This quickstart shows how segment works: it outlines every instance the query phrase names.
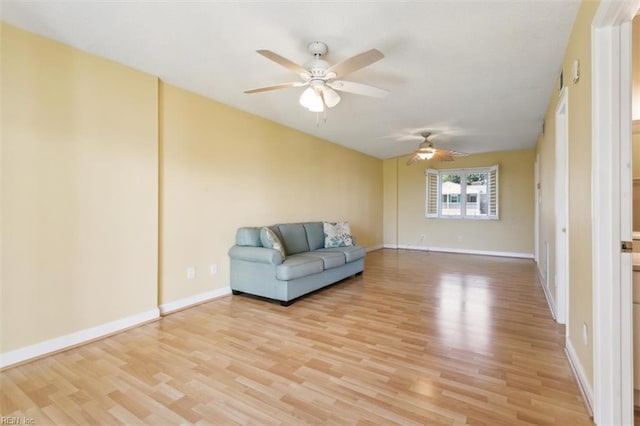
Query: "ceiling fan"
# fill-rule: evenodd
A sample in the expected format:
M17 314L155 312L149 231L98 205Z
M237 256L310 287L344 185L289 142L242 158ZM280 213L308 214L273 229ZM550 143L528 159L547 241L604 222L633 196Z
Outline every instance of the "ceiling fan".
M425 132L420 135L424 138L424 141L420 144L418 149L406 164L410 165L419 160L428 160L432 159L438 161L453 161L455 157L468 155L468 154L450 150L436 149L433 144L428 139L433 134L429 132Z
M331 108L337 105L341 99L338 91L379 98L386 96L389 92L383 89L355 82L342 80L346 75L372 64L382 59L384 55L376 49L371 49L333 65L320 58L329 51L327 46L324 42L314 41L307 46L314 59L302 66L297 64L269 50L257 50L258 53L294 72L300 76L303 81L278 84L247 90L243 93L249 94L293 87L307 87L300 97L299 101L302 106L313 112L325 112L325 106Z

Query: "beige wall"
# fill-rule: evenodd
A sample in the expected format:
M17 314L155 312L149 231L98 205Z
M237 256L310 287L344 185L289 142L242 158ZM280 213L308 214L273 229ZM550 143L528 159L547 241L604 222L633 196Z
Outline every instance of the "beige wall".
M640 232L640 131L633 133L632 148L632 157L633 183L633 232ZM634 251L640 251L640 247L634 247Z
M640 120L640 54L634 54L640 50L640 14L634 18L632 25L632 76L633 80L632 89L632 117L636 120ZM633 186L633 232L640 232L640 130L635 130L634 126L633 143L632 147L633 151L632 163L634 183Z
M568 93L568 138L569 193L568 206L569 258L568 337L589 380L593 383L593 369L592 324L593 311L592 300L591 181L591 38L590 26L599 4L594 1L584 1L577 15L563 62L566 89ZM554 193L555 143L555 111L559 97L557 87L553 94L545 117L546 129L545 134L540 137L537 149L540 155L542 198L540 226L540 240L543 245L546 240L550 245L550 264L548 281L552 289L551 296L556 295L553 287L555 246ZM574 60L580 60L580 80L574 84L570 79L571 66ZM582 340L583 323L588 326L588 343L584 344Z
M453 163L420 161L410 166L405 165L409 157L388 160L384 161L385 217L385 244L394 245L395 232L386 230L397 222L397 246L406 246L502 252L533 255L534 187L534 172L535 150L523 150L521 151L499 152L458 157ZM438 169L455 168L486 167L499 164L499 198L500 220L425 219L425 169L430 168Z
M229 286L228 250L234 242L235 230L240 226L311 220L349 220L360 244L370 247L382 244L382 161L347 149L159 82L157 78L82 52L7 25L2 25L2 114L0 194L1 244L1 321L0 352L7 352L156 309L160 305ZM186 280L186 267L197 267L197 278ZM209 276L210 264L218 264L218 274Z
M315 220L348 220L359 244L370 247L382 244L382 161L240 111L169 85L161 84L160 94L161 98L161 267L160 304L166 303L228 285L228 250L233 243L237 227ZM186 280L187 266L196 266L198 273L196 279ZM214 276L209 275L210 263L217 263L220 271Z
M397 246L398 242L398 169L399 163L394 159L383 161L383 244L386 246Z
M640 15L638 15L633 19L632 26L632 45L633 49L632 60L632 95L633 93L632 102L632 116L634 120L640 120L640 54L636 53L640 51Z
M1 117L2 229L2 352L8 351L157 308L157 79L153 77L0 23L2 36L2 113Z

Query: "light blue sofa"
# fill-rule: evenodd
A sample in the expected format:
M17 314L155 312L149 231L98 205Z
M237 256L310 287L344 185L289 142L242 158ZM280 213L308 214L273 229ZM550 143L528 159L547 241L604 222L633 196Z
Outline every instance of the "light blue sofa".
M236 234L236 244L229 250L230 264L230 286L234 295L245 293L280 301L281 305L287 306L299 297L334 283L350 276L362 274L364 267L365 248L357 246L326 248L322 222L283 224L270 226L284 245L285 253L285 261L277 249L263 247L260 237L261 227L247 227L239 228Z

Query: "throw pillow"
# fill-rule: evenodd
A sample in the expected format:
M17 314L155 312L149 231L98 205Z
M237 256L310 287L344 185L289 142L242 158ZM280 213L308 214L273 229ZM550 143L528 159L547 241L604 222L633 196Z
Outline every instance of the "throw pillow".
M323 227L325 239L325 247L328 248L353 246L353 240L351 235L350 226L348 221L343 221L341 222L323 222Z
M283 262L285 259L285 252L283 244L273 230L267 227L262 227L260 233L260 239L263 246L267 248L271 248L279 251L282 257Z

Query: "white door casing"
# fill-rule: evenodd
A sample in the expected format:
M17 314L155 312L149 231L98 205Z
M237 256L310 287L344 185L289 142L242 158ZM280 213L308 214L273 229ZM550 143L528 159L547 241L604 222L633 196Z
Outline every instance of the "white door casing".
M600 425L633 425L632 305L631 254L620 252L620 240L631 240L631 172L630 168L631 138L631 20L640 6L640 0L622 1L602 0L592 24L592 221L593 271L594 359L594 421Z

